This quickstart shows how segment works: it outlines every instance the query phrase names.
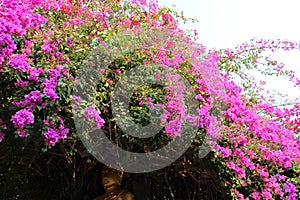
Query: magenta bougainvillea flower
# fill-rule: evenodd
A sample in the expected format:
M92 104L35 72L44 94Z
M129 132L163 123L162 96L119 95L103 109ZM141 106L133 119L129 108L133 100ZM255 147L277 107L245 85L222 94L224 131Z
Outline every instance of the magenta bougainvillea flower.
M94 106L90 106L88 107L87 107L84 114L85 116L86 117L90 119L94 120L95 124L96 122L96 127L99 128L103 127L105 122L100 116L98 112L95 108Z
M11 120L15 127L19 129L23 129L26 125L33 124L34 122L34 116L32 112L26 109L23 109L17 112L16 113L16 114L12 116Z
M84 116L94 122L97 128L107 125L103 109L107 105L101 101L108 98L108 88L112 88L125 71L123 66L133 61L135 56L125 56L118 69L101 69L101 79L104 90L99 96L97 107L85 105L85 100L72 95L73 83L82 61L95 44L100 44L107 49L109 39L118 33L124 33L132 31L140 32L141 27L147 27L151 37L151 30L157 29L170 35L162 40L158 37L141 45L140 50L136 55L144 65L158 64L185 75L193 87L199 106L195 106L197 116L192 116L187 113L184 96L186 87L177 75L166 77L172 84L164 89L164 94L161 98L165 100L165 104L153 104L158 100L153 97L141 100L139 106L154 108L158 106L165 109L160 121L164 127L164 133L172 138L182 136L182 126L187 121L206 133L212 135L216 132L222 132L212 149L213 161L219 164L225 174L220 175L226 187L230 187L231 196L236 199L299 199L300 181L299 183L300 149L299 129L300 103L296 102L289 107L277 107L273 105L274 98L266 96L262 87L264 81L256 83L253 77L246 73L248 68L260 68L263 73L284 76L299 89L300 80L294 73L287 70L283 63L276 62L264 57L262 52L269 51L300 49L300 43L284 40L276 40L254 39L240 45L233 49L208 50L202 45L197 43L179 27L179 18L169 9L161 8L155 0L108 1L94 1L68 0L60 1L38 0L2 0L0 8L0 74L4 81L0 83L4 96L0 98L1 103L0 114L0 143L9 134L13 133L20 137L27 137L33 134L41 134L48 146L52 146L76 132L72 122L71 99L79 106L86 106ZM215 119L211 114L218 99L214 97L222 97L224 104L224 120L219 128ZM160 80L165 77L156 72L155 79ZM238 84L235 80L236 75L241 79L242 84ZM287 171L294 172L294 177L289 176ZM172 40L173 35L177 40Z

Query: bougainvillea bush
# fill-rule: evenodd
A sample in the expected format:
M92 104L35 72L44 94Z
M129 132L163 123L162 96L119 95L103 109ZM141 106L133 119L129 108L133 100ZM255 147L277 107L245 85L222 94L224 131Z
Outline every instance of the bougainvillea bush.
M116 83L125 72L139 65L159 64L175 70L186 77L193 87L199 105L195 105L198 115L193 117L198 120L199 131L195 134L201 138L208 130L212 133L219 130L210 128L214 122L212 114L216 96L221 94L212 80L222 80L225 106L220 135L209 156L218 169L220 180L224 186L230 189L230 195L235 199L299 199L300 183L300 145L298 116L300 105L296 102L292 108L273 107L271 99L261 94L262 88L245 72L249 69L259 69L262 73L272 76L286 76L298 87L300 82L293 73L285 69L283 64L268 60L261 52L268 51L300 49L298 43L287 41L253 40L234 49L208 51L194 40L198 33L186 32L178 27L178 21L186 19L168 8L160 8L157 1L136 0L126 1L109 0L105 1L71 0L52 1L48 0L23 1L11 0L0 0L0 79L1 83L0 142L9 134L46 144L42 151L47 151L59 143L63 144L66 139L76 140L78 138L72 116L72 102L86 103L72 94L74 81L83 61L96 44L105 44L120 33L128 31L137 31L141 29L158 30L165 32L176 39L176 42L157 37L152 42L149 49L149 44L128 52L114 61L103 71L96 96L96 104L87 106L84 116L96 122L97 127L109 132L121 133L118 128L114 128L110 109L110 95ZM185 120L191 120L191 116L186 116L179 85L165 89L148 85L142 87L133 95L130 109L136 123L144 125L149 119L148 111L156 105L163 107L166 111L162 119L165 128L160 136L147 142L147 150L155 150L163 143L181 135L181 126ZM196 152L201 150L200 146L201 142L195 141L192 145ZM238 84L235 79L238 75L244 82ZM195 58L197 62L191 62L190 57ZM119 138L130 140L126 135ZM176 82L176 76L170 79ZM159 74L155 77L159 79Z

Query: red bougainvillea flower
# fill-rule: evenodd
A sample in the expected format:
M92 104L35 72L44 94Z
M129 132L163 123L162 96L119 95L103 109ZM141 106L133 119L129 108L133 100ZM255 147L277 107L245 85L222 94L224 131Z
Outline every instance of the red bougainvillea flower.
M62 5L61 7L61 11L66 14L69 15L70 14L71 6L67 5Z
M139 26L140 24L141 23L137 20L135 18L134 20L132 16L130 19L131 23L131 27L135 26Z
M171 23L175 20L174 19L171 15L172 14L166 13L162 15L162 18L164 22L168 22Z

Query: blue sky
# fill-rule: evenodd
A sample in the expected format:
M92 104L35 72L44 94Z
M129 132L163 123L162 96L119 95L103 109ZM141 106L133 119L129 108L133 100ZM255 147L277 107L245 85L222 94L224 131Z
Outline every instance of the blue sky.
M291 40L296 42L300 42L300 27L299 23L300 17L300 1L294 0L218 0L159 0L159 4L171 7L175 5L175 9L180 13L182 10L186 17L197 18L199 22L194 24L182 25L183 28L192 29L196 29L200 35L198 41L209 48L232 48L240 44L253 38L278 39L276 38ZM285 80L280 78L274 78L268 79L264 78L267 82L267 87L271 89L275 89L280 92L287 95L288 99L300 97L300 93L299 89L293 88L292 84ZM290 52L278 52L271 55L274 58L286 64L289 69L294 69L298 77L300 77L300 51L292 51Z

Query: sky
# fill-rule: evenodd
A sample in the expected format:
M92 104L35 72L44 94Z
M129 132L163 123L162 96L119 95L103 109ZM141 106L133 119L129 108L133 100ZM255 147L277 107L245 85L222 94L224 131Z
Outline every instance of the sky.
M196 29L199 34L199 42L209 48L233 48L237 45L254 38L275 39L279 38L282 40L286 39L291 41L300 42L300 0L242 0L158 0L159 4L175 8L180 14L181 10L185 16L198 19L198 23L181 25L185 29ZM299 89L293 88L292 84L285 80L280 78L271 78L266 80L268 88L276 90L286 95L289 99L300 97L300 93ZM280 52L272 54L271 57L285 63L289 69L295 70L298 77L300 77L300 51L290 51L288 52Z

